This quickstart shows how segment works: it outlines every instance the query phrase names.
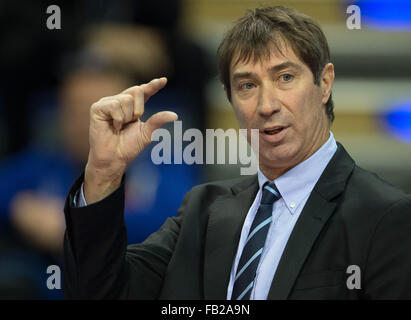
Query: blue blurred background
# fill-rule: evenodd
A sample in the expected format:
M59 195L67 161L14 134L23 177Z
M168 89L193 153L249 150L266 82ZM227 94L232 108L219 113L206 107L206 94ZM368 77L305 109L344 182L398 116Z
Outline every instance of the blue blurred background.
M141 1L123 0L24 1L2 0L0 4L0 285L0 299L62 299L61 290L50 290L46 288L47 266L54 264L63 267L61 258L64 227L63 209L65 197L73 182L83 172L88 152L88 114L90 105L102 97L114 94L129 86L145 82L160 76L168 76L168 86L149 101L146 108L148 115L165 108L178 112L184 130L191 128L239 128L218 79L215 54L218 45L226 29L249 8L264 5L288 5L307 14L320 22L327 36L336 73L333 95L336 117L332 129L337 141L341 141L360 166L373 171L389 182L411 193L411 5L409 1L342 1L304 0L282 1L222 0L154 0ZM186 192L196 183L239 176L239 167L231 165L154 165L150 159L151 146L131 165L127 173L125 218L129 243L140 242L159 227L167 217L175 214ZM62 23L60 30L48 30L46 8L52 4L61 7ZM361 29L347 29L348 5L357 5L361 11ZM171 180L174 188L168 188Z

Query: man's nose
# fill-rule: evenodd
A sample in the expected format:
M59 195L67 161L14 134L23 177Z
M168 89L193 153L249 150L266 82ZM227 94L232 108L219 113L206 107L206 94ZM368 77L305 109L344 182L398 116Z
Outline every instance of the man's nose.
M271 86L266 86L261 88L263 89L260 92L258 111L262 117L269 117L273 115L275 113L279 112L281 108L281 104L278 98L278 93L277 93L275 88L273 88L271 83Z

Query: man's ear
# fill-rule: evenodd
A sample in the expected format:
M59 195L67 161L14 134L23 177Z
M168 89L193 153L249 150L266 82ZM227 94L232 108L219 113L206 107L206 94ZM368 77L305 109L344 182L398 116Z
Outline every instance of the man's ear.
M331 94L332 86L335 76L334 69L334 65L331 63L327 63L323 69L321 77L321 81L320 84L322 91L322 104L326 104Z

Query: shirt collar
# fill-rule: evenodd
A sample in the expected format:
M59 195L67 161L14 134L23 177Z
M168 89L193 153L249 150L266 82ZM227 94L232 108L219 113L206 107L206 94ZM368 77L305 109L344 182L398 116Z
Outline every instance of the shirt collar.
M309 195L329 162L337 149L337 145L331 130L330 135L326 143L325 143L313 154L308 158L281 176L274 180L275 184L279 191L287 207L292 215L294 213L304 199ZM264 184L265 182L269 181L258 168L258 178L260 189Z

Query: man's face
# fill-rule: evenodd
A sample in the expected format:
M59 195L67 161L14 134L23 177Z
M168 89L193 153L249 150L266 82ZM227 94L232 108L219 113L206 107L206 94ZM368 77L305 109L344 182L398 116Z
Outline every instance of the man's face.
M321 86L315 85L313 75L309 67L297 57L289 45L281 49L283 56L272 47L270 56L254 63L252 58L247 63L241 62L230 66L231 102L241 128L259 129L259 164L262 171L268 178L273 179L284 173L306 159L320 147L329 138L329 123L325 110L324 105L328 99L334 75L332 65L330 66L332 75L326 73L330 78L320 78Z

